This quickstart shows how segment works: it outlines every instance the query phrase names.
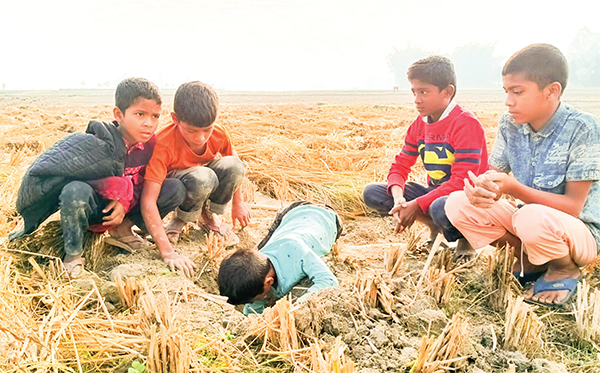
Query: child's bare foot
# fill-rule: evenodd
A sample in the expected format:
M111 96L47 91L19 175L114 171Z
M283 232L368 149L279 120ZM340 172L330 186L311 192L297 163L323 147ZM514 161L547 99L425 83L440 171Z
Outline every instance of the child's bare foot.
M73 255L65 254L65 257L63 259L63 265L66 271L70 278L74 279L80 277L85 271L84 269L85 259L79 255Z
M152 245L136 234L132 231L133 223L130 219L125 219L121 224L109 231L109 236L104 239L106 243L123 249L124 251L132 252L150 247Z
M476 255L476 251L473 248L465 238L460 238L458 241L455 253L453 257L454 262L458 263L461 262L466 262L472 259Z
M204 209L203 209L200 221L199 222L205 229L209 231L213 231L218 234L224 237L225 241L224 243L225 247L233 246L240 242L239 238L233 231L225 222L221 216L213 213Z
M533 287L526 292L525 298L535 303L553 306L558 305L565 305L576 291L578 282L581 275L579 267L568 256L563 258L552 261L548 263L548 269L545 274L538 279Z
M169 241L173 245L177 243L186 224L185 222L177 217L174 217L167 225L165 229L166 234Z

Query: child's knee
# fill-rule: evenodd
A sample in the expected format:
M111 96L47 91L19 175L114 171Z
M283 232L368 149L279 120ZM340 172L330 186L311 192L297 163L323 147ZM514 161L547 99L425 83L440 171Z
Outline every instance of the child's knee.
M467 215L465 212L471 205L464 191L456 191L447 196L444 204L444 208L445 216L456 226L460 225L462 222L467 220Z
M554 226L554 219L549 208L545 206L537 204L527 204L520 208L513 214L512 223L516 233L522 243L528 246L534 246L539 242L541 237L553 236L556 232L557 227Z
M76 202L87 202L92 197L94 192L92 187L88 184L84 182L78 181L73 181L64 186L61 192L60 197L61 205L69 204Z
M188 195L207 195L216 189L219 184L218 178L214 171L207 167L195 167L188 174L183 182Z
M431 204L429 208L429 214L432 219L437 226L443 228L446 226L451 225L446 215L445 208L446 202L448 197L444 196L436 199Z
M387 194L387 184L381 183L371 183L366 186L363 190L363 199L366 205L371 208L376 210L382 215L388 215L388 211L393 207L393 198Z
M245 175L246 170L246 166L238 157L234 156L225 156L219 160L220 163L220 167L228 171L228 173L233 180L242 180Z
M377 185L375 184L368 184L363 190L363 198L364 200L366 205L370 207L374 205L375 201L374 195L375 196L376 195Z
M181 180L173 178L167 178L163 183L160 194L158 199L165 204L177 206L181 205L185 201L187 194L186 186L184 184Z

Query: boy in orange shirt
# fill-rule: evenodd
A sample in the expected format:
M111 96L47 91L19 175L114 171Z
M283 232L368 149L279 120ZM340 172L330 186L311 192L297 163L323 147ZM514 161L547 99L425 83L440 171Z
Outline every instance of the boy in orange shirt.
M148 231L153 238L164 260L172 269L177 268L181 270L189 277L196 266L190 259L175 252L172 245L176 243L186 223L197 221L207 229L224 236L226 247L238 244L239 239L222 218L228 203L232 202L232 217L234 225L237 219L242 227L247 226L251 216L250 209L244 202L239 187L245 175L245 166L236 155L227 132L222 126L214 123L218 112L218 97L215 91L208 85L198 81L181 84L175 95L172 117L173 123L159 131L153 156L146 169L145 182L141 199L141 211ZM174 218L164 228L157 204L159 198L173 193L173 179L177 180L180 188L185 188L186 197L182 204L176 209ZM162 187L167 177L171 182L169 188Z

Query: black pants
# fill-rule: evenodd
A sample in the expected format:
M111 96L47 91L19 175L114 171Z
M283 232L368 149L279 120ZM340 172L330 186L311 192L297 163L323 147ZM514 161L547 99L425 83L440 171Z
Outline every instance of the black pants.
M382 216L389 216L389 211L393 208L394 204L393 197L387 193L387 183L373 183L366 186L363 192L363 197L366 205L375 210ZM429 214L436 226L441 229L447 241L452 242L463 237L461 233L454 227L448 219L445 212L445 204L447 197L445 196L437 199L429 206ZM427 186L412 182L407 182L404 191L404 198L408 201L413 200L436 188Z
M72 181L63 188L60 196L61 224L64 240L64 250L66 254L77 256L81 255L83 251L83 239L90 225L99 224L103 222L102 218L112 212L105 213L101 212L109 202L98 195L89 184L81 181ZM163 184L157 203L161 218L181 204L185 198L186 191L182 181L167 178ZM145 229L145 225L138 205L126 215L141 229Z

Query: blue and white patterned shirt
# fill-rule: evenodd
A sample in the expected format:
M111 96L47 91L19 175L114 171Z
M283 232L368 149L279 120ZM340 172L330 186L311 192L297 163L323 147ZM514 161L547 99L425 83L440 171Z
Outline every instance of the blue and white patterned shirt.
M600 123L593 115L580 111L564 103L560 103L559 108L547 124L536 133L529 124L516 125L508 113L504 114L500 120L497 138L489 159L490 165L504 172L511 172L520 183L538 190L564 195L567 181L593 181L582 211L579 217L592 232L600 251Z

